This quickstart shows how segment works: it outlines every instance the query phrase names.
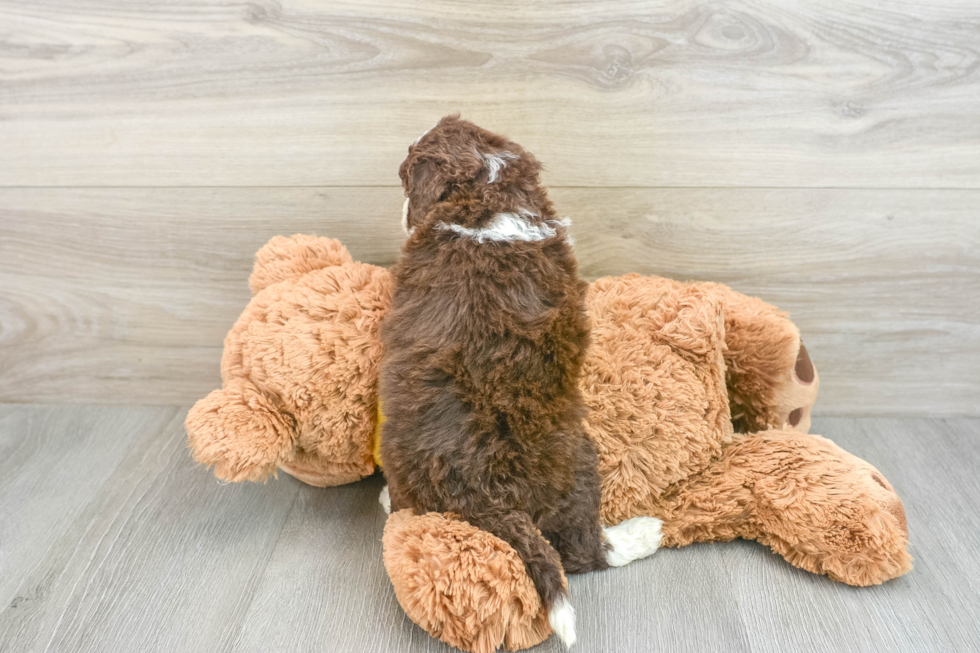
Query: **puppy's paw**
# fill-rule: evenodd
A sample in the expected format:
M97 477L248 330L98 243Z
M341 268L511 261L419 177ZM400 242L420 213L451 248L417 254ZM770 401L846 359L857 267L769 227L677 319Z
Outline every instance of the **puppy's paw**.
M380 504L384 510L386 514L391 514L391 504L389 490L387 484L381 491L378 499Z
M555 602L548 614L549 623L556 634L564 644L566 648L570 648L576 641L575 624L575 611L568 599L563 596Z
M635 560L649 556L660 547L662 535L662 521L653 517L639 516L624 521L617 525L604 529L605 540L613 547L606 553L606 560L610 566L617 567L625 565Z

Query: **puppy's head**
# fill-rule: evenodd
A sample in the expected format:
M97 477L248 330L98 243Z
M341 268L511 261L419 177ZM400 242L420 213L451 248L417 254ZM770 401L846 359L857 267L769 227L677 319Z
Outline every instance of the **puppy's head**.
M534 156L512 141L483 129L454 115L448 115L409 147L408 156L400 166L399 173L407 200L403 208L403 227L409 231L420 225L435 203L452 199L477 199L492 205L498 210L540 210L538 195L540 165Z

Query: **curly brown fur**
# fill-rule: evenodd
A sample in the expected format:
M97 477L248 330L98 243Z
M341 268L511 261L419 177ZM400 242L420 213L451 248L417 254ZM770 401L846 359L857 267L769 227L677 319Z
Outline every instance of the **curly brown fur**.
M411 234L393 271L396 287L392 308L381 329L385 353L379 382L386 413L381 449L393 510L454 513L509 543L522 559L547 609L567 594L561 572L577 573L607 567L599 518L600 490L595 447L583 431L584 404L577 384L589 337L584 302L587 284L579 279L573 253L539 178L540 163L518 145L450 115L411 146L400 173L408 199L407 224ZM500 213L514 214L539 240L482 240L474 230L491 228Z

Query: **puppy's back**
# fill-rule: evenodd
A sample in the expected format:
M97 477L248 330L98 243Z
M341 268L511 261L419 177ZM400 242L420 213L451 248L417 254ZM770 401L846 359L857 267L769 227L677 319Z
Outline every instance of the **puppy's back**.
M410 235L394 271L394 302L381 331L385 350L379 386L387 418L382 433L382 452L393 510L453 512L506 540L519 553L549 610L566 597L558 555L537 530L534 517L554 509L570 491L584 436L581 424L585 412L577 382L588 339L584 301L586 284L580 280L565 228L537 183L537 162L514 155L533 174L524 178L515 169L495 172L498 181L490 182L485 166L467 167L466 162L439 167L448 155L440 150L430 159L410 153L411 165L403 165L409 205L405 213ZM422 149L466 133L455 124L422 138ZM462 147L453 140L451 152L478 152L498 141L484 138ZM423 214L413 209L434 195ZM433 178L432 167L449 179Z

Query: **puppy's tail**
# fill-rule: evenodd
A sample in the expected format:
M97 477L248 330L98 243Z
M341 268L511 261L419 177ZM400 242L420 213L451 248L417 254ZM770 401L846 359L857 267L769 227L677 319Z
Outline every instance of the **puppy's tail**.
M467 519L474 525L497 536L512 546L525 564L529 575L548 612L550 624L566 647L571 647L576 640L575 627L575 615L563 580L560 556L535 527L529 516L524 512L512 511L503 514L482 516L476 519Z

